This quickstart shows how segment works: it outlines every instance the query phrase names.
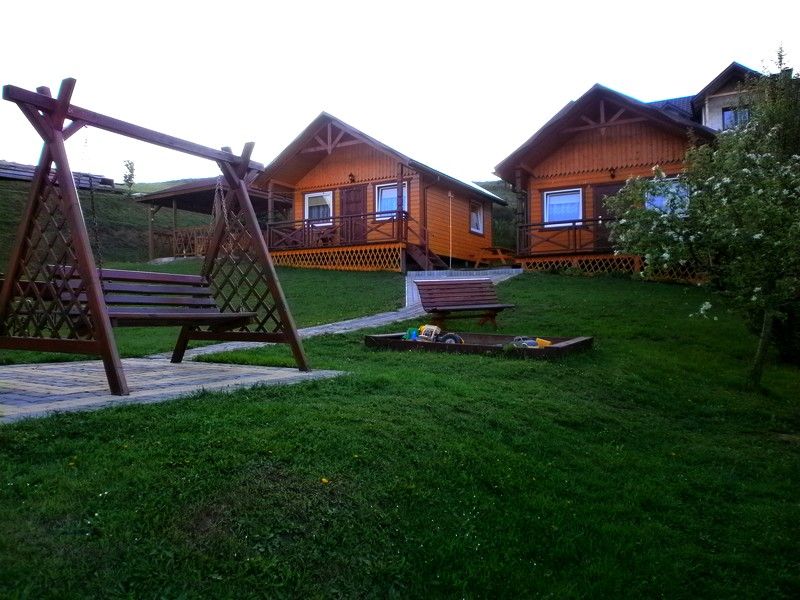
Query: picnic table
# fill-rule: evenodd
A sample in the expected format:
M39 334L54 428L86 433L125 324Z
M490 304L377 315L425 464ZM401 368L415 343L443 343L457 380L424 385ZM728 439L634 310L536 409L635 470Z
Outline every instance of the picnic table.
M493 246L489 247L481 248L476 257L474 268L479 268L484 262L488 265L493 262L499 262L504 265L510 264L514 264L514 251L504 247Z

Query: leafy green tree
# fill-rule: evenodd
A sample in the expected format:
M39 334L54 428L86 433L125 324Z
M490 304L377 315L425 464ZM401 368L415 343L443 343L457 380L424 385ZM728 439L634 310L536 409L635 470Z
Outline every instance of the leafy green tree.
M132 188L134 184L135 170L135 166L133 160L127 160L122 163L125 169L125 173L123 175L123 181L128 190L126 194L130 197L132 194Z
M760 384L767 351L776 331L789 335L789 345L797 334L797 309L800 296L800 81L785 65L779 52L778 73L747 82L744 98L750 109L751 121L732 130L721 132L714 145L694 147L687 154L686 171L676 179L668 179L657 168L654 179L633 179L616 197L609 199L609 207L618 219L612 226L612 235L618 250L643 255L649 271L691 263L707 275L712 286L730 298L732 303L745 317L757 315L759 340L749 375L753 383ZM703 316L711 306L707 302L699 311Z

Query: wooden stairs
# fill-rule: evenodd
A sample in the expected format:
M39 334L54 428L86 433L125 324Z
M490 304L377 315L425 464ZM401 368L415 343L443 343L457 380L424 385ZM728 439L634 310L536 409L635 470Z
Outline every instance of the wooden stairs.
M447 265L438 255L421 245L408 243L406 249L407 254L421 269L426 271L443 269L447 269Z

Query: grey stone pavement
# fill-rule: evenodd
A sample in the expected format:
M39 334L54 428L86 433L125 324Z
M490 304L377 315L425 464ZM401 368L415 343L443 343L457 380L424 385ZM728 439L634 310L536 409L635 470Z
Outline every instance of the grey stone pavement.
M129 396L110 395L101 361L65 362L15 365L0 367L0 423L43 416L56 412L91 410L123 404L160 402L185 396L204 390L214 391L238 389L260 385L280 385L338 376L343 372L320 370L301 372L294 368L280 368L192 362L193 358L206 354L261 347L265 343L228 342L187 350L185 363L169 364L171 352L135 359L123 359L123 365L131 392ZM299 334L304 338L327 334L346 333L421 317L425 314L416 295L409 295L409 288L416 289L412 280L435 275L412 273L408 275L406 285L406 306L399 310L300 329ZM501 269L492 271L437 273L436 275L457 277L488 276L497 282L519 274L517 269Z
M225 391L262 385L282 385L333 377L343 374L339 371L317 370L302 373L295 368L256 367L251 366L189 362L173 364L160 360L138 358L121 360L131 393L127 397L110 394L102 362L98 360L89 361L14 365L0 368L0 423L35 417L41 417L54 412L68 412L98 409L126 404L159 402L190 395L200 391Z

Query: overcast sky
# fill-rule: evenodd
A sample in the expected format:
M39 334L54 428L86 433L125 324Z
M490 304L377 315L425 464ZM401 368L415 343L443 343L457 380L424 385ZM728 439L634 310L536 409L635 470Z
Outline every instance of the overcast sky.
M800 3L796 0L627 2L514 1L377 1L279 2L139 0L127 3L38 0L34 2L5 2L2 11L0 82L30 89L47 84L55 94L62 78L77 78L73 104L212 147L231 145L237 153L246 141L255 141L254 159L268 164L323 109L411 157L454 176L472 180L492 179L492 169L564 105L598 82L644 101L696 93L733 60L759 70L770 67L781 43L791 65L800 65ZM85 129L69 140L68 149L73 168L122 179L124 159L135 161L137 182L217 175L215 164L96 130ZM0 101L0 159L34 164L42 143L16 105Z

